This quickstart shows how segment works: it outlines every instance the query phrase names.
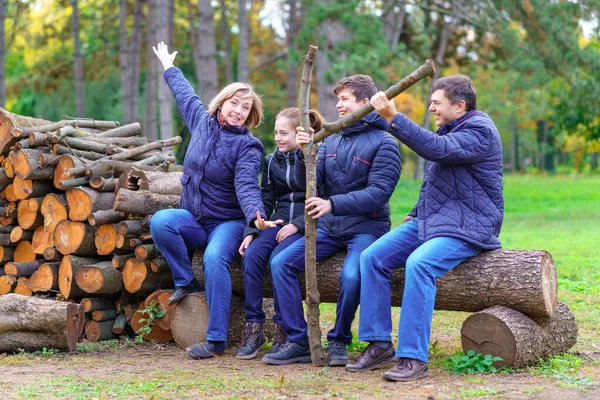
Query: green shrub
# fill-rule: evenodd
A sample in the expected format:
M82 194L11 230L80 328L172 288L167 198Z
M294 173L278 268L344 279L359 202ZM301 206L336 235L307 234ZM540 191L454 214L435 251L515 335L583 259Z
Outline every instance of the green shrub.
M481 353L477 353L473 350L469 350L466 355L462 352L458 352L451 356L442 359L442 366L445 370L450 371L456 374L469 374L489 372L495 372L498 370L493 366L493 362L502 361L501 357L495 357L489 354L483 355Z

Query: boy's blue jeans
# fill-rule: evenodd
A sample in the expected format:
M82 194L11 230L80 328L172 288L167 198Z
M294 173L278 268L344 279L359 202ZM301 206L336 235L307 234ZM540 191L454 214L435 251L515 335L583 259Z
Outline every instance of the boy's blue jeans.
M361 305L359 327L359 339L365 341L391 341L391 300L390 277L392 270L405 266L405 284L398 333L397 357L416 359L428 363L428 350L436 291L436 280L468 258L480 253L481 249L462 240L450 237L437 237L424 242L418 239L418 222L415 218L396 228L379 239L364 251L360 257L361 273Z
M340 290L336 310L336 320L334 328L328 332L327 339L348 344L352 342L351 325L360 301L360 290L361 282L359 260L361 252L374 242L378 237L368 234L355 235L344 240L327 235L324 231L317 229L316 246L316 257L319 262L345 249L348 251L339 277L340 283ZM271 272L283 326L288 335L290 341L302 345L308 345L307 326L302 305L302 296L299 288L298 273L305 270L305 238L302 238L271 259Z
M175 285L179 287L189 284L194 277L194 272L187 252L205 247L202 268L203 268L206 297L210 313L206 337L209 340L226 342L230 310L231 292L231 280L229 270L230 265L239 255L238 251L246 222L242 219L221 221L211 220L200 224L189 211L182 209L166 209L156 212L150 222L150 230L155 243L167 261L171 269Z
M261 231L246 250L242 260L244 287L245 304L244 308L247 323L265 323L265 317L263 309L264 275L264 267L268 260L275 256L304 235L297 233L288 237L280 243L275 239L282 226L278 226ZM274 302L275 314L272 318L276 324L282 324L279 307L276 295L274 293Z

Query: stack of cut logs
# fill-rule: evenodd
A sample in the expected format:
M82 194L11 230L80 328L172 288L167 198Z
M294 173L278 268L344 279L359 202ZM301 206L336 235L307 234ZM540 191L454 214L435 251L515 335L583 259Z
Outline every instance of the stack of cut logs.
M170 292L157 290L173 287L172 277L168 266L153 244L148 225L149 217L159 209L179 207L181 167L174 165L175 158L169 148L182 142L180 137L152 142L142 136L139 122L121 127L118 122L82 119L61 121L57 123L15 115L0 109L0 145L2 149L0 175L0 295L14 293L27 296L38 294L63 300L78 301L87 321L83 330L87 339L93 341L106 339L123 332L130 322L136 331L140 326L141 313L136 313L137 308L145 308L155 300L165 304ZM21 343L21 348L53 347L53 343L34 343ZM0 352L4 329L0 320ZM153 329L153 339L159 329Z

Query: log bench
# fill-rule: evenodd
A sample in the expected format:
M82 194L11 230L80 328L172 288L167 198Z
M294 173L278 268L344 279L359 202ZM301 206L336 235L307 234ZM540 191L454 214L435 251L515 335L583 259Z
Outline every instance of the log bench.
M482 253L467 260L437 281L436 310L475 312L464 321L461 331L461 340L464 352L472 349L479 353L499 356L504 360L496 365L516 368L525 366L538 358L566 351L576 343L577 328L573 314L567 305L558 302L556 269L551 255L545 251L501 249ZM173 337L182 347L205 340L208 309L205 299L201 296L191 296L183 301L179 312L175 309L172 325ZM321 302L336 303L339 291L339 275L346 253L340 253L318 264L317 277ZM231 265L232 297L229 338L231 344L238 339L244 324L243 303L243 277L241 264L236 262ZM392 306L401 306L404 286L404 268L392 272ZM202 281L202 252L195 252L193 263L196 277ZM273 298L270 274L266 271L264 298ZM272 323L268 316L265 330L270 331ZM301 275L300 288L303 293L305 286ZM197 314L189 319L189 313Z

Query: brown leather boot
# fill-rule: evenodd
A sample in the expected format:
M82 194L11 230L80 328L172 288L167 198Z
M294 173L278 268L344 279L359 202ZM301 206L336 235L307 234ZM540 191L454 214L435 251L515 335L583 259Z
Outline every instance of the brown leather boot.
M419 379L429 375L428 364L419 360L407 358L400 358L398 364L388 371L384 373L383 378L390 381L397 381L406 382Z
M346 370L352 372L358 372L369 371L381 365L388 364L395 361L395 352L393 344L390 341L387 348L381 349L371 342L366 349L362 352L354 363L348 364L345 367Z

